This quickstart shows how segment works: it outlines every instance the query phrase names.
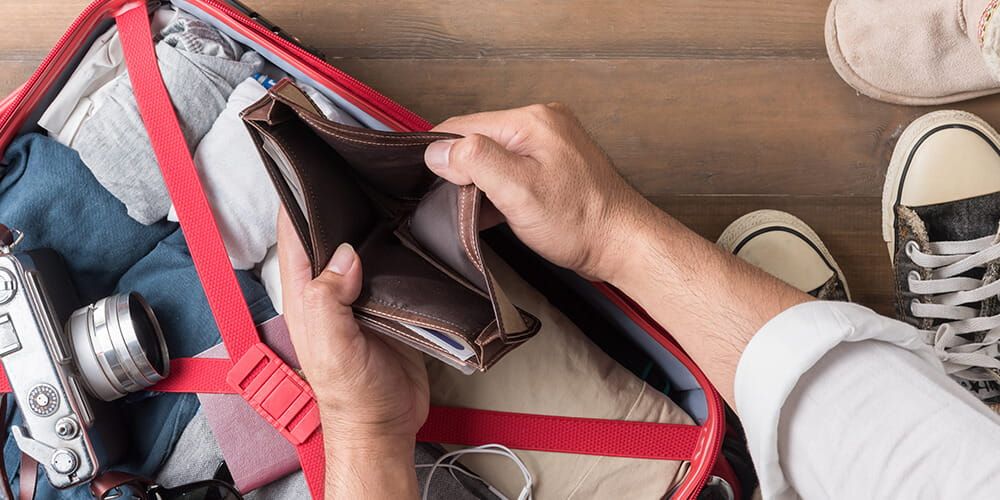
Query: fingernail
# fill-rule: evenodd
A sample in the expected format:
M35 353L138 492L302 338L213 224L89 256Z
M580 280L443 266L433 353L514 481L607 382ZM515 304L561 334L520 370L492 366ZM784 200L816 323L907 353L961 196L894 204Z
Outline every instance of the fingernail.
M338 247L327 265L327 270L339 275L343 275L349 270L350 270L356 257L355 251L351 245L347 243L342 243Z
M441 171L448 168L450 150L455 140L442 140L430 144L425 151L425 161L429 168L436 171Z

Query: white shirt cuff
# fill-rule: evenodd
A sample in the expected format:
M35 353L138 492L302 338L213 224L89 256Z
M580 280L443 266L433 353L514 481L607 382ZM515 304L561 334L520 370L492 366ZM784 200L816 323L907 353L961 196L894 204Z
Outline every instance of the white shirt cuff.
M761 328L748 344L737 367L734 387L737 410L746 431L749 449L758 473L763 497L770 499L798 498L791 489L779 465L778 442L781 409L802 375L838 343L871 340L885 341L912 351L940 368L940 362L929 347L921 341L916 329L910 325L882 316L867 308L850 303L812 301L792 307L773 318Z

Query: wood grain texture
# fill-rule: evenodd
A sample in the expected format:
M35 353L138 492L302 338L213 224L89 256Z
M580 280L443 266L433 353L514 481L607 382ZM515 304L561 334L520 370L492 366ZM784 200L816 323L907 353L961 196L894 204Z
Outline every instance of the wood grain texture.
M460 0L244 0L264 16L309 43L339 57L448 58L511 57L772 57L777 53L800 57L822 57L824 53L821 26L827 0L744 0L727 2L722 9L703 0L556 0L487 0L476 2ZM1 0L0 7L6 25L20 28L0 34L0 51L22 51L48 48L53 33L64 29L89 1L81 0Z
M775 208L792 212L816 228L846 272L856 300L889 313L892 299L888 262L879 233L879 199L885 168L896 139L909 121L930 109L886 105L860 96L838 78L826 58L822 26L829 0L733 0L722 4L700 0L585 0L540 2L536 0L481 1L428 0L250 0L263 15L327 54L333 63L435 122L456 114L559 100L570 105L602 144L627 178L651 199L708 238L715 238L726 224L754 208ZM21 84L88 1L84 0L0 0L0 17L10 29L0 31L0 92L9 92ZM1000 98L986 98L955 106L1000 124Z

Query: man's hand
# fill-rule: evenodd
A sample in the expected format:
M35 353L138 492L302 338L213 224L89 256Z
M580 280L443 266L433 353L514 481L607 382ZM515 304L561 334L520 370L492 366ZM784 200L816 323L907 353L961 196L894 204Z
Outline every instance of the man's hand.
M620 177L607 157L568 110L560 104L549 104L504 111L481 113L449 119L433 130L464 135L462 139L433 143L426 150L425 161L433 172L458 185L476 184L504 216L517 237L549 261L593 278L612 282L622 263L621 257L630 245L628 228L640 224L654 208Z
M358 298L362 284L362 262L350 245L341 245L319 277L313 279L307 257L287 215L282 210L278 223L278 248L285 319L303 371L316 395L321 414L327 459L327 498L415 498L416 481L413 465L415 435L428 417L429 393L426 370L420 352L384 337L361 332L350 305Z
M476 114L449 119L434 130L462 134L463 138L430 144L424 157L431 170L455 184L476 184L504 216L515 234L536 252L552 262L591 277L611 283L634 299L677 339L712 380L725 399L734 404L732 389L736 365L748 340L762 325L786 308L811 298L719 249L649 203L618 175L611 163L570 112L560 105L535 105L520 109Z

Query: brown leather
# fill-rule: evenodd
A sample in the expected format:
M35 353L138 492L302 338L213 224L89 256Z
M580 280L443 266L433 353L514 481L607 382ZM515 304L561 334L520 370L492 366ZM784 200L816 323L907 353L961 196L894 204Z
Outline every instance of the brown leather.
M19 479L19 491L18 496L19 500L30 500L34 499L38 473L38 464L33 458L23 453L21 455Z
M319 275L339 244L349 242L359 251L364 267L363 293L354 306L356 316L366 328L386 334L457 364L485 370L509 350L536 334L540 326L538 320L513 305L493 278L481 255L478 223L483 194L473 186L457 186L440 180L425 167L423 156L427 145L438 140L458 138L454 134L386 132L345 126L325 119L305 94L287 79L270 89L269 94L243 112L243 118L259 150L281 200L310 259L314 277ZM477 353L465 363L404 325L417 326L441 332Z
M149 481L138 476L118 471L107 471L96 476L90 483L90 489L96 500L101 500L109 492L121 486L129 483L144 484L149 483Z
M11 488L9 475L6 469L5 461L0 457L0 478L4 500L13 500L14 496ZM9 429L9 422L7 416L7 412L8 400L11 396L7 393L0 395L0 420L3 420L3 429ZM0 448L5 448L9 434L8 431L0 440Z

